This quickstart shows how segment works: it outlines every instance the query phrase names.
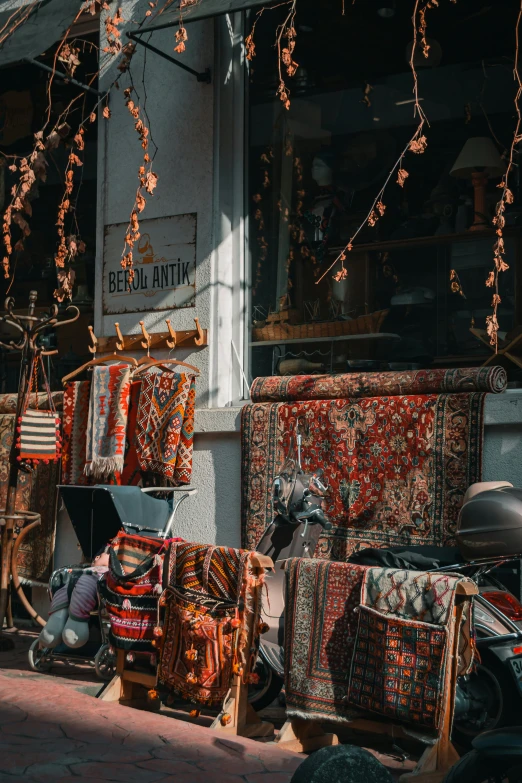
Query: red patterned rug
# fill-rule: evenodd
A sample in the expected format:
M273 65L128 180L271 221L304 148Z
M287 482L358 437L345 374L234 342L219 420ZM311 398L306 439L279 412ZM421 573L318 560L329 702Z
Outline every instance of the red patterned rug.
M285 684L287 715L320 720L348 720L358 714L347 702L350 673L359 617L355 610L360 604L361 589L366 566L311 559L294 558L288 561L286 570L287 596L285 619Z
M72 382L67 384L64 392L63 407L63 432L62 455L62 480L65 485L88 485L93 482L84 472L86 461L87 427L88 422L90 387L92 383L88 381Z
M155 473L172 480L174 484L189 484L191 479L194 422L195 386L194 376L170 372L144 373L140 394L137 418L137 454L139 465L142 471Z
M253 402L302 401L316 399L343 399L350 398L422 394L460 393L478 391L494 393L501 393L507 388L507 374L503 367L493 367L440 369L429 369L413 371L358 373L311 376L274 376L254 379L251 389L251 398Z
M243 546L254 549L272 518L271 489L273 480L290 452L297 422L303 434L302 461L305 472L322 468L331 488L324 509L334 528L321 538L315 555L342 561L359 548L420 544L431 545L453 545L458 514L467 486L481 479L484 393L473 392L346 399L331 399L289 403L255 403L244 407L242 413L242 526Z

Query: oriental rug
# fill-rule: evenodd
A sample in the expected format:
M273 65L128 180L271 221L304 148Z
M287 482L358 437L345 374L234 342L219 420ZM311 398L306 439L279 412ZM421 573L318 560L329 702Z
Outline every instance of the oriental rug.
M387 396L474 392L502 393L507 387L507 376L505 368L497 367L443 369L391 372L357 373L315 376L275 376L255 379L251 388L251 398L253 402L281 402Z
M114 472L119 472L123 470L130 387L130 369L128 365L111 365L93 367L88 420L85 474L99 478L103 478Z
M85 475L88 417L89 411L90 381L69 382L65 388L63 402L63 430L62 453L62 478L63 484L72 485L87 485L93 482Z
M183 543L171 545L165 574L168 584L164 599L166 606L159 671L160 682L186 700L212 705L222 704L229 691L233 673L241 674L244 682L248 682L257 655L261 601L261 582L254 577L249 566L251 552L207 545Z
M481 479L484 393L473 392L364 398L315 400L290 403L256 403L245 406L242 411L242 527L243 547L254 549L272 518L271 484L289 455L294 456L296 428L302 433L302 465L307 473L322 467L330 488L323 508L334 528L320 538L315 556L344 560L360 548L408 545L454 545L457 519L464 494L469 485Z
M194 422L195 384L194 376L169 372L148 373L143 376L137 418L137 451L140 470L158 474L173 480L173 484L186 484L191 482Z
M138 485L141 481L141 473L138 460L137 424L138 408L141 390L142 380L132 381L130 392L126 437L126 444L123 470L121 476L117 476L117 483L126 486Z
M445 698L451 704L450 695L445 693L445 682L449 640L457 587L463 579L458 575L436 574L398 569L368 568L363 581L357 635L353 659L348 700L352 704L388 717L436 730L440 728Z
M19 577L30 584L46 584L51 573L56 527L56 506L57 498L56 487L60 479L60 465L55 463L40 463L32 473L19 472L16 499L16 509L22 511L33 511L41 514L41 524L26 537L19 551L18 557ZM0 509L5 507L9 472L9 455L15 427L15 414L0 414ZM15 526L15 536L20 531Z
M358 712L347 701L348 687L358 621L357 608L360 602L361 589L366 566L315 559L293 558L286 565L285 650L285 684L287 715L309 719L345 721L355 718Z

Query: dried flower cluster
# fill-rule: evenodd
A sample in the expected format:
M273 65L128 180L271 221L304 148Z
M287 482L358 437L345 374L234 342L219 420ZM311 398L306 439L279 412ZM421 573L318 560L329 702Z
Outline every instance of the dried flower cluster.
M139 185L137 189L135 199L125 237L121 263L122 268L127 271L127 278L129 287L134 279L133 258L133 247L140 237L139 214L145 209L146 203L145 193L152 195L157 185L158 177L152 170L152 162L148 152L150 131L143 119L141 110L132 98L134 88L125 88L124 93L126 107L134 120L134 127L140 140L143 151L143 161L138 170Z
M297 0L287 0L275 6L275 9L285 4L290 6L289 12L282 23L277 27L276 36L276 45L278 56L278 87L276 93L286 109L290 109L290 91L285 83L284 73L289 77L294 76L299 66L294 59L294 52L296 44L296 35L295 21ZM247 60L252 61L256 54L256 49L254 40L255 28L261 16L265 10L264 6L256 15L250 33L246 36L244 41Z
M296 5L297 0L290 0L290 10L283 22L278 26L276 34L276 44L278 55L278 71L279 83L276 93L286 109L290 109L290 91L287 86L283 73L284 72L290 77L294 76L298 67L298 63L293 60L293 56L296 43L296 31L295 27ZM282 45L285 38L286 40L286 45Z
M59 286L54 293L55 298L60 302L67 298L71 298L75 277L75 273L71 266L77 255L85 252L85 243L75 234L66 234L65 225L67 214L74 211L75 205L73 198L75 168L83 167L83 162L77 153L82 153L85 148L84 136L85 130L81 125L73 139L73 144L70 150L65 173L65 185L64 194L59 206L56 224L59 241L58 247L55 257L56 272Z
M106 37L106 45L103 50L103 51L112 55L118 55L122 50L121 33L118 29L119 25L123 24L125 20L122 16L122 9L119 7L113 17L109 14L105 16L104 22ZM110 12L110 5L106 2L102 2L102 9Z

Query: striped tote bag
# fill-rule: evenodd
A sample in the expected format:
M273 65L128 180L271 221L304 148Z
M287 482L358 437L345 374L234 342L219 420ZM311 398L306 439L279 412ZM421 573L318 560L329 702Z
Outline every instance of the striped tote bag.
M33 464L42 461L46 462L59 461L61 452L60 418L55 409L41 354L33 362L31 368L29 386L24 402L22 415L19 417L17 430L19 434L17 445L19 452L18 460ZM40 365L46 392L47 392L50 410L28 409L30 396L34 388L37 403L38 401L38 369Z

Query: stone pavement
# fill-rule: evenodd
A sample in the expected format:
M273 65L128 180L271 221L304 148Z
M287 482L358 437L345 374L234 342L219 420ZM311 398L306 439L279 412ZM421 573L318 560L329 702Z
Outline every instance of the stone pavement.
M272 745L234 737L220 737L213 731L193 724L111 703L101 702L70 687L38 677L19 678L4 674L0 655L0 783L22 780L28 783L92 783L103 781L120 781L126 783L289 783L292 775L302 761L302 757L282 751Z

